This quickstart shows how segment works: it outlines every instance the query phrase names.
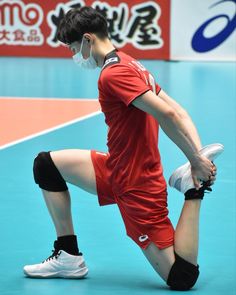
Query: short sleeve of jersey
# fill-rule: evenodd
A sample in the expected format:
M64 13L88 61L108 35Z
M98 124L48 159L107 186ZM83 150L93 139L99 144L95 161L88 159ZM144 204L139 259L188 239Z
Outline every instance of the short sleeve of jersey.
M121 65L116 65L105 69L104 74L102 79L102 83L103 91L108 95L116 96L119 99L124 102L127 107L134 99L146 92L152 88L146 84L144 76L142 80L140 75L135 70L130 67Z

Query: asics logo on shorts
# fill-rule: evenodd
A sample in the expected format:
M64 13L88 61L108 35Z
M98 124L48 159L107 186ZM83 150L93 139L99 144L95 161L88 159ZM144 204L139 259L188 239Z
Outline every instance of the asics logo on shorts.
M146 241L149 237L147 236L149 235L143 235L139 237L139 241L142 242Z

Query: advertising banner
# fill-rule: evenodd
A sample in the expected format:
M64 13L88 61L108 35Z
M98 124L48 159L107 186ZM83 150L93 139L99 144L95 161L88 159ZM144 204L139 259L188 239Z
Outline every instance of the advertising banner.
M227 60L231 61L236 60L236 0L172 0L171 7L171 59L178 60Z
M107 18L109 31L112 41L115 46L136 58L170 59L170 0L144 1L137 0L123 1L106 0L102 1L82 0L76 0L70 1L62 0L56 1L28 0L0 0L0 55L11 56L33 56L56 57L66 57L71 56L69 50L58 42L56 38L58 25L61 19L70 8L79 8L86 5L90 5L102 13Z

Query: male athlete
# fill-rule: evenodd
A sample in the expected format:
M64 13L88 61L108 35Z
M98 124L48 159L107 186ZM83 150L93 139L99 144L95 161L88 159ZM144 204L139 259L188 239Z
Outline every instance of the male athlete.
M104 17L91 7L70 10L61 21L58 31L58 39L69 47L74 54L74 59L77 64L85 68L102 68L98 83L100 104L105 117L105 121L109 128L107 141L108 153L85 150L65 150L39 153L34 162L34 179L41 189L56 229L57 239L54 243L54 253L42 263L23 267L25 274L31 277L51 278L49 277L82 278L89 272L83 257L79 251L71 215L70 197L66 182L73 184L89 192L98 195L99 205L118 204L128 234L141 249L153 267L173 290L189 290L196 283L199 273L199 267L197 262L198 244L199 210L205 192L215 182L216 168L212 161L223 149L222 145L215 144L202 148L197 131L191 119L185 110L165 93L155 82L153 77L138 61L114 48L108 36L107 23ZM168 217L166 184L163 174L158 146L158 133L159 125L173 142L183 151L189 162L177 170L170 179L170 185L184 193L186 199L175 231Z

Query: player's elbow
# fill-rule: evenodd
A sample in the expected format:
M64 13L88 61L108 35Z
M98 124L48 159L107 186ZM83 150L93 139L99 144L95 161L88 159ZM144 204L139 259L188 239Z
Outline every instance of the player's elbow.
M173 109L174 108L169 107L164 110L164 111L152 114L154 115L154 116L160 124L161 125L167 123L165 122L175 121L176 121L176 120L178 116L177 112Z
M175 109L171 108L168 108L163 115L165 118L165 119L173 121L176 121L179 116L177 112L176 113Z
M189 118L189 115L187 111L181 108L182 109L178 110L178 114L181 119L185 119Z
M178 124L179 120L180 122L180 117L176 111L172 108L168 108L168 110L167 110L158 116L157 119L161 127L168 125L168 126L172 126Z

